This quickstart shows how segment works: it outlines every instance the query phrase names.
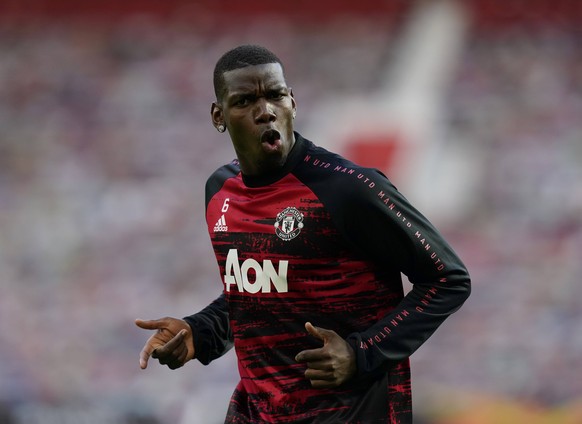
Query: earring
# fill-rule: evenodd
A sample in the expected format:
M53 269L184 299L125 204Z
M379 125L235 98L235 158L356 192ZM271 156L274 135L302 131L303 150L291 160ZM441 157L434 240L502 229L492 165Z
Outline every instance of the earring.
M294 120L296 117L296 110L293 110L292 117Z
M226 130L225 125L221 124L220 123L217 127L218 132L222 133Z

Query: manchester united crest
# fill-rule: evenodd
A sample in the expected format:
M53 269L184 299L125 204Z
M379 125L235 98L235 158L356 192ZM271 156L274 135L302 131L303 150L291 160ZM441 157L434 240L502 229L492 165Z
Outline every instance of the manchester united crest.
M300 211L293 207L287 207L277 215L274 225L276 234L279 238L285 241L291 240L298 236L304 226L303 219L304 215Z

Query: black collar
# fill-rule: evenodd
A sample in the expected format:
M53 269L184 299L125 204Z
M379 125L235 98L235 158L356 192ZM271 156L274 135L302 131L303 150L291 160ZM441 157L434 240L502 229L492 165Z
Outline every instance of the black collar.
M295 142L290 152L284 165L272 173L258 176L249 176L241 173L244 184L248 187L257 187L266 186L274 183L281 179L292 171L302 158L308 146L308 144L304 138L298 133L294 131L295 138Z

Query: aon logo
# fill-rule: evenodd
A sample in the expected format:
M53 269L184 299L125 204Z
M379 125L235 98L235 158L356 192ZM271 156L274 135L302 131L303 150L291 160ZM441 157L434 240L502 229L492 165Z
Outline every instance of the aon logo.
M279 261L277 270L270 260L263 260L262 265L257 261L251 258L247 259L240 264L238 257L238 253L236 249L230 249L227 256L226 262L224 279L226 291L231 291L231 286L235 286L239 292L258 293L259 291L265 293L270 293L272 287L279 293L288 293L287 275L288 265L288 261L284 260ZM250 280L254 277L254 281Z

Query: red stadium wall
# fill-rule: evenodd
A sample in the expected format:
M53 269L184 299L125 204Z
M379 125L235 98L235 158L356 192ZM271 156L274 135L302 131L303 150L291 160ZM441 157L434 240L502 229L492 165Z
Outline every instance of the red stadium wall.
M129 0L125 1L113 0L85 1L73 0L0 0L0 15L4 18L50 18L79 17L99 19L114 19L137 13L154 15L163 19L184 18L184 10L189 17L195 20L198 14L211 14L219 16L225 20L233 19L240 20L263 14L285 15L294 20L305 21L323 21L338 14L361 15L384 15L388 17L396 16L408 8L410 2L401 0L382 1L374 0L295 0L291 1L239 0L223 0L219 1L203 0L190 1L186 0Z
M195 20L201 15L217 15L226 22L232 19L239 21L259 15L282 15L299 22L320 22L338 15L385 17L389 19L399 17L417 2L410 0L295 0L291 1L239 0L195 0L128 0L124 1L114 0L84 1L74 0L0 0L0 19L48 19L78 17L109 21L125 17L136 13L153 15L161 19L190 19ZM526 21L531 23L558 22L578 27L582 26L582 2L578 0L458 0L472 8L475 19L475 23L478 28L491 29Z

